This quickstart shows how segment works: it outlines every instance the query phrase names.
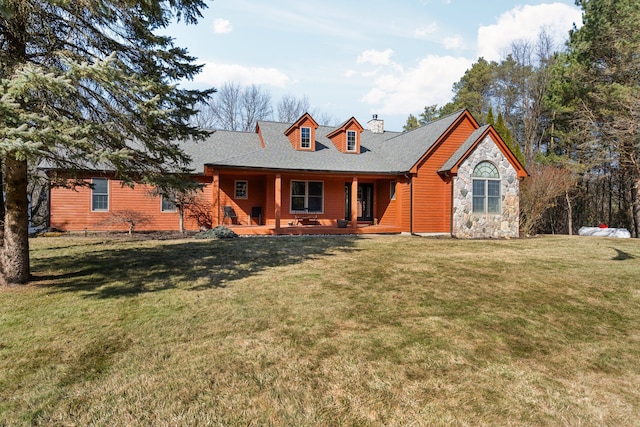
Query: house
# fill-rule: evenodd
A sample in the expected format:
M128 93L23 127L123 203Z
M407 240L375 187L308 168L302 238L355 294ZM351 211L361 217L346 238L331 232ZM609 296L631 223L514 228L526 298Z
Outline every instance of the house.
M480 126L466 109L409 132L392 132L384 130L384 122L375 116L364 127L353 117L336 127L320 126L310 114L305 114L294 123L258 121L255 132L214 131L204 142L184 142L184 149L192 158L193 178L204 186L195 204L187 206L185 224L187 229L223 224L231 227L239 234L374 233L442 234L465 238L517 237L519 225L519 181L528 174L491 126ZM107 220L121 212L138 212L146 218L135 230L178 230L179 216L172 198L155 195L145 186L123 187L109 170L86 172L85 179L93 183L93 187L74 190L56 187L50 189L50 227L70 231L123 229L123 225Z

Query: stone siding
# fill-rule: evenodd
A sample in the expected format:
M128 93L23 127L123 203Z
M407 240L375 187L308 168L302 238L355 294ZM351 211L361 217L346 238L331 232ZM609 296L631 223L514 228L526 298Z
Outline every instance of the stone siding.
M516 171L491 138L487 136L475 149L465 161L459 166L457 175L454 179L453 216L453 235L462 238L511 238L519 236L519 182ZM501 181L501 214L473 214L472 209L472 174L475 167L482 161L489 161L497 167Z

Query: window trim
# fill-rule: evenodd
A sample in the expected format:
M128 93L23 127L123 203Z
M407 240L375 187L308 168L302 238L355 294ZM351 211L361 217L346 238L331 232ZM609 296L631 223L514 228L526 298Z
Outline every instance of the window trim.
M239 200L244 200L248 199L248 180L235 180L234 183L234 199ZM239 196L238 189L239 191L238 185L243 183L244 185L243 187L244 193L243 195L241 192Z
M310 126L308 127L304 126L300 128L300 148L303 149L311 149L311 135L312 135ZM305 140L304 133L305 130L308 131L308 138L309 139Z
M397 188L397 181L395 180L391 181L390 182L390 187L389 185L390 195L390 200L396 200Z
M357 138L357 132L353 130L347 130L346 133L346 151L349 152L356 152L357 150L358 143ZM351 150L349 147L349 135L353 133L353 147Z
M108 178L91 178L92 187L91 188L91 212L109 212L110 204L110 186ZM106 196L106 208L102 209L98 209L94 206L96 205L95 200L95 196ZM106 193L97 193L95 189L95 181L106 181Z
M324 181L320 180L311 180L291 179L290 182L289 201L290 203L289 208L290 214L294 214L300 212L300 209L293 209L293 201L294 193L293 195L294 182L305 182L304 207L302 211L310 213L324 214L324 207L325 191ZM321 209L318 211L314 210L309 212L309 183L320 183L322 186L321 205ZM301 197L301 195L296 195L296 197Z

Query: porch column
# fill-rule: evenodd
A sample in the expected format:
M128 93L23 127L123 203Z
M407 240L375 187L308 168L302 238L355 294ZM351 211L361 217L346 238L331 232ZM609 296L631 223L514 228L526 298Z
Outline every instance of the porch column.
M352 225L351 223L352 228L357 228L357 213L358 191L358 177L354 176L352 179L351 196L351 217Z
M282 193L281 192L281 175L276 173L275 182L275 228L276 232L280 230L281 212Z
M215 227L220 224L220 211L219 207L220 195L220 179L218 171L214 171L213 175L211 201L212 205L213 215L215 211L215 215L213 217L217 223L211 225Z

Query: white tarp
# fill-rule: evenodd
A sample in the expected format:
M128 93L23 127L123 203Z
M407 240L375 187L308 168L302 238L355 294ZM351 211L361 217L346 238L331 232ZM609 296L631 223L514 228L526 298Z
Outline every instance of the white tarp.
M630 232L624 228L611 228L589 227L581 227L579 230L579 235L584 236L612 237L613 238L631 238Z

